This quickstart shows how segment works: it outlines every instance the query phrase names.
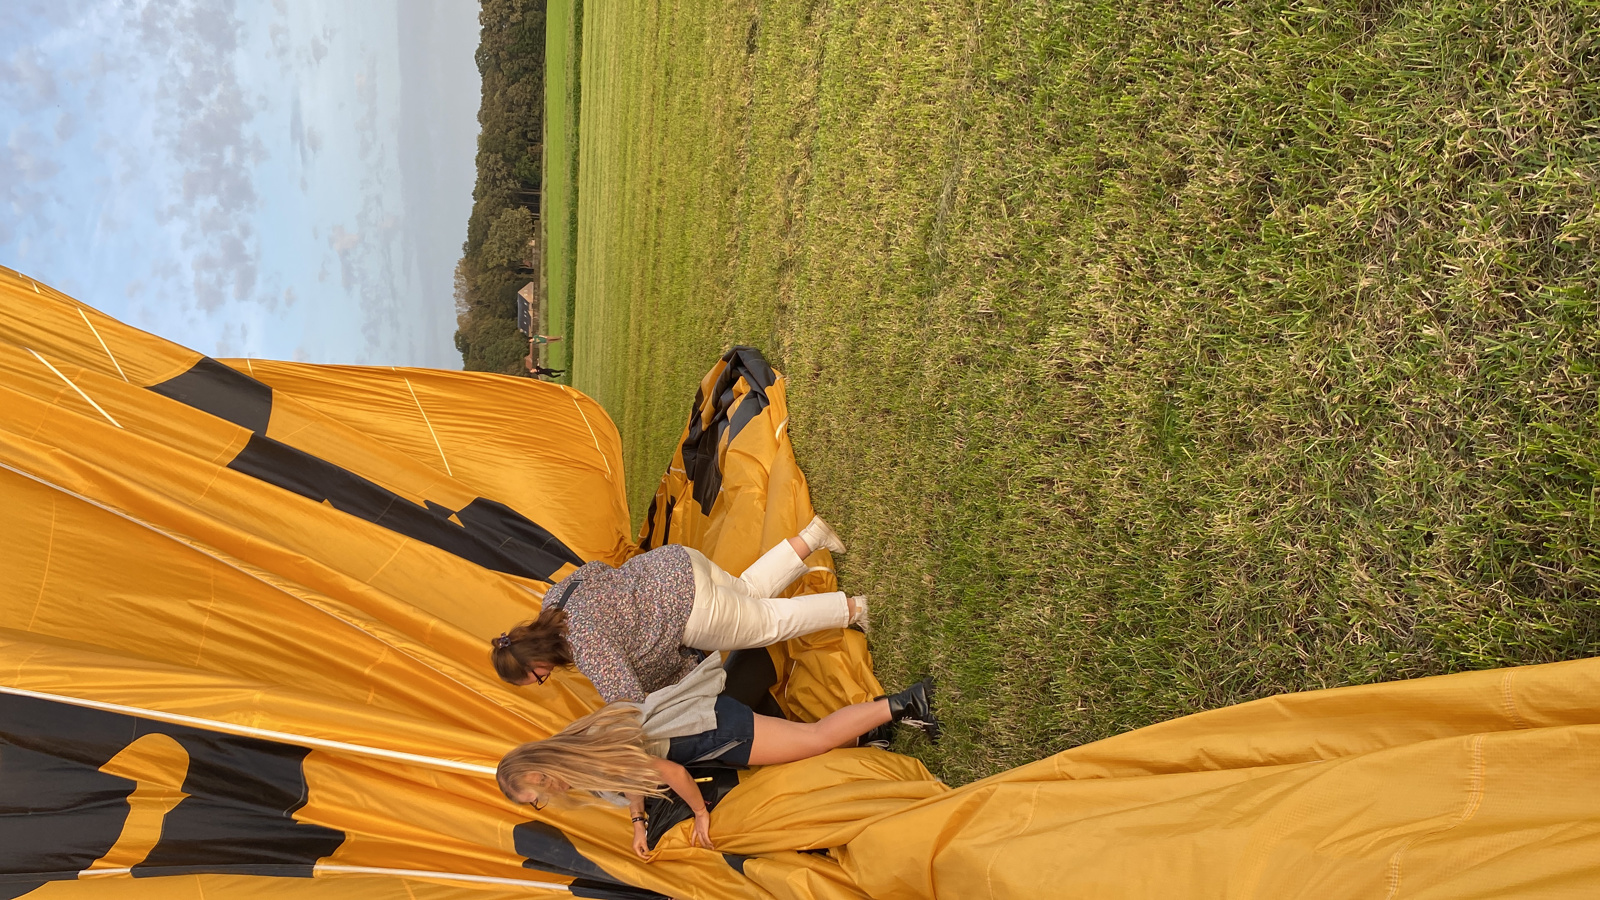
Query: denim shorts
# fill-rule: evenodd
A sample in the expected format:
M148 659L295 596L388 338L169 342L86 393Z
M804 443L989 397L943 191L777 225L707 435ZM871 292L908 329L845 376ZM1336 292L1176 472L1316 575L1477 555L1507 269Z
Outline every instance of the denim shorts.
M742 768L748 767L754 732L754 712L743 703L728 696L718 696L715 702L716 725L714 729L696 734L671 738L667 758L682 765L712 762Z

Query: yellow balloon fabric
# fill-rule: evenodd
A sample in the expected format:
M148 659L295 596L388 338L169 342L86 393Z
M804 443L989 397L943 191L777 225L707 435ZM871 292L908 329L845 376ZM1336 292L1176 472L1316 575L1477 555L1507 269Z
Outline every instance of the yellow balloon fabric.
M17 896L85 889L134 891L149 878L231 877L204 887L210 897L304 891L307 877L349 885L350 896L402 896L417 878L459 893L505 888L599 895L632 884L657 897L684 883L719 884L706 896L755 897L714 853L648 866L631 854L625 813L601 805L536 813L500 797L492 766L515 743L548 735L599 704L592 685L567 671L534 692L501 684L488 666L488 639L536 612L546 584L586 559L623 560L632 552L616 432L597 405L563 387L490 375L306 367L245 361L238 370L130 328L9 270L0 280L0 491L9 513L0 524L7 576L0 590L0 888Z
M491 771L510 746L549 734L599 704L592 685L568 670L537 689L505 686L487 665L488 639L537 611L546 586L586 559L617 563L669 540L693 545L736 572L814 513L788 438L784 380L751 348L733 348L708 374L636 545L630 537L617 430L593 401L565 387L487 374L211 359L125 325L8 269L0 276L0 559L0 897L370 900L580 896L816 900L1075 897L1298 898L1591 897L1600 872L1600 659L1276 697L1141 729L951 790L911 758L863 748L743 773L712 813L716 851L689 847L686 822L667 832L648 863L632 855L626 810L595 802L533 809L504 800ZM730 658L730 671L754 704L802 720L881 693L863 634L832 630ZM834 590L831 559L821 550L798 591Z
M842 866L871 897L998 897L1075 896L1502 898L1593 896L1600 879L1600 800L1590 787L1600 775L1600 660L1588 660L1289 695L1191 716L1070 750L883 817L848 839ZM915 860L915 864L884 867L885 858Z
M702 379L685 431L647 512L638 543L644 549L674 542L699 548L726 571L741 572L769 548L799 532L814 515L806 481L795 460L789 437L785 382L753 347L734 347ZM864 636L852 630L836 630L809 635L767 648L773 681L769 692L782 714L799 721L814 721L842 706L884 695L873 672ZM785 592L787 596L838 590L829 550L819 548L810 560L814 569Z

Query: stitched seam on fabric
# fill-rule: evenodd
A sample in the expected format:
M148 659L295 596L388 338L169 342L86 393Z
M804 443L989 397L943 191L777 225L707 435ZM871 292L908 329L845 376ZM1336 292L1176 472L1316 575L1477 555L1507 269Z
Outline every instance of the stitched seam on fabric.
M390 654L389 646L385 645L381 647L381 653L362 671L362 678L370 678L372 671L379 665L386 661Z
M1389 874L1389 888L1384 900L1394 900L1401 886L1401 861L1404 854L1415 844L1425 839L1432 838L1458 827L1472 818L1481 806L1486 778L1486 766L1483 753L1484 735L1474 735L1471 744L1471 759L1468 777L1468 796L1467 801L1455 821L1425 834L1416 836L1404 842L1391 858Z
M366 875L385 875L402 878L429 879L472 883L501 885L523 889L538 889L570 893L571 887L565 884L462 873L435 872L431 871L321 863L317 863L313 869L314 876L341 874Z
M31 348L26 348L31 354L56 375L106 419L118 428L122 428L119 422L86 393L39 353Z
M391 554L365 581L369 585L388 567L410 541L410 539L402 537Z
M210 491L223 471L233 471L227 466L229 462L238 455L242 448L236 437L210 460L215 467L205 486L192 502L196 503L208 496ZM227 461L219 462L226 455Z
M223 446L209 461L218 466L218 471L214 472L212 478L199 496L203 497L207 494L221 469L225 469L232 460L237 457L248 442L247 436L242 443L237 435ZM242 430L242 434L247 435L252 433Z
M227 468L226 465L217 465L214 469L210 478L200 493L196 495L193 502L198 503L198 501L205 499L222 471Z
M443 451L442 446L432 425L415 392L412 384L407 376L402 375L412 399L423 419L425 425L428 429L448 475L453 478L453 472ZM391 367L392 371L399 372L395 367Z
M23 678L23 672L26 671L33 661L35 657L44 652L42 648L37 648L27 653L24 658L19 661L11 679L11 683L20 684Z
M55 498L52 498L52 513L47 544L47 551L41 579L41 583L34 608L30 616L27 630L31 633L40 608L42 604L50 575L53 558L53 545L57 529L56 524L58 505Z
M1473 756L1472 767L1469 783L1469 800L1460 817L1448 828L1455 828L1469 821L1480 808L1485 794L1486 772L1486 762L1484 756L1483 746L1486 739L1484 735L1478 735L1473 738L1472 752Z
M103 349L111 360L119 375L123 378L125 382L131 383L125 373L96 328L88 318L81 306L78 311L83 320L97 339Z
M209 621L212 616L216 600L216 569L213 565L208 571L209 579L209 598L206 610L206 614L200 629L200 640L196 653L194 664L198 666L203 655L204 648L207 642Z
M381 758L456 772L491 776L496 772L493 766L362 745L301 734L262 728L229 721L95 700L63 694L0 685L0 693L37 699L146 719L199 728L209 731L256 738L342 754ZM252 694L249 703L258 704L268 693L259 689Z
M575 396L572 396L570 389L563 385L563 389L567 391L569 396L584 422L591 436L592 441L606 469L608 479L612 478L612 472L609 466L609 462L599 444L596 436L590 423Z
M1507 669L1501 677L1501 690L1502 702L1506 713L1516 728L1521 729L1526 729L1532 726L1522 717L1518 708L1512 683L1514 679L1513 670Z
M1028 819L1009 837L1014 838L1024 832L1030 826L1037 813L1039 792L1044 785L1035 784L1030 799ZM1004 842L991 853L985 872L985 880L988 896L993 899L996 895L993 881L992 872Z

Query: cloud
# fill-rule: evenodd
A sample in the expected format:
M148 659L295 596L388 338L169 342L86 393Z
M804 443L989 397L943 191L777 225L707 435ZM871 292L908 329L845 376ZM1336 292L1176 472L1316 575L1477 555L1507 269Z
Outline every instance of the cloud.
M36 108L55 104L60 99L60 89L55 75L38 46L24 46L15 51L0 69L0 85L4 85L13 102L18 103L27 108Z
M130 322L197 347L287 353L299 332L308 335L299 353L383 361L418 357L417 310L430 311L419 277L431 264L406 236L418 219L402 165L407 143L391 135L409 102L435 122L439 97L466 108L477 93L471 54L477 35L467 0L455 0L448 14L425 4L363 4L361 15L336 14L298 0L0 0L0 247L12 265L25 265L65 286L79 276L86 299L103 301ZM409 84L431 85L442 54L473 78L471 90L411 96ZM398 61L389 42L396 15L417 27ZM457 23L460 39L441 51L434 37L442 22ZM426 358L449 353L448 341L429 341ZM243 317L254 330L222 330ZM326 26L329 19L351 22L343 33ZM470 174L471 136L460 156ZM469 109L459 128L476 131ZM460 235L448 235L450 264ZM470 177L453 194L470 196Z
M364 160L369 160L380 147L378 128L377 59L369 55L364 71L356 73L354 80L355 93L360 109L352 124L358 139L358 154Z
M7 0L0 4L0 34L24 34L32 30L51 30L65 26L80 15L82 3L69 0Z
M359 251L362 241L360 232L346 232L342 226L335 224L331 230L328 243L338 257L340 265L342 287L348 292L358 283Z
M159 210L164 220L178 224L183 246L189 253L195 304L212 313L230 300L245 300L253 295L260 263L260 245L251 220L260 205L254 183L254 168L267 158L265 148L251 128L265 101L243 89L234 66L243 27L231 0L212 3L192 1L149 3L139 13L138 35L146 53L168 62L159 75L154 100L159 111L154 132L176 171L177 201Z
M323 146L323 137L321 131L314 126L305 126L301 98L297 95L291 100L289 120L289 133L291 145L295 148L302 166L309 165L320 152Z
M355 249L361 243L361 237L359 233L346 232L341 225L335 224L331 230L329 241L330 246L338 253L343 254Z
M60 166L49 153L52 146L26 124L12 130L0 161L0 184L36 187L46 183L60 172Z
M249 321L235 320L224 324L217 332L212 350L212 356L229 357L237 357L247 355L251 341L252 329Z
M246 226L239 232L218 235L191 259L195 299L200 308L209 312L214 311L230 299L241 300L248 298L254 290L259 264L259 251L247 241L253 241L253 229Z
M289 123L290 141L296 147L302 163L306 162L308 158L308 152L305 141L305 131L303 122L301 101L297 94L291 102Z
M380 179L365 183L366 191L356 223L363 238L359 245L340 257L347 290L354 288L358 298L365 346L363 358L391 358L403 334L400 299L404 296L408 265L401 250L400 217L387 207L391 196Z
M53 144L24 122L13 128L0 148L0 245L7 245L18 239L16 252L18 261L27 261L33 244L28 236L49 233L55 229L48 213L53 197L53 180L62 168L52 154Z

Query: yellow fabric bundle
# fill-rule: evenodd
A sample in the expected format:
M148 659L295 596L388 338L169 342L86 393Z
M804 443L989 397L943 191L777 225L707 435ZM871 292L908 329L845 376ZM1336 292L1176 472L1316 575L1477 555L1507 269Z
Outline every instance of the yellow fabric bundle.
M688 847L686 825L665 837L649 865L632 856L625 811L604 805L521 808L499 796L491 769L511 745L546 735L599 704L592 687L573 671L526 690L500 684L487 664L488 639L537 611L545 586L585 559L619 563L633 554L616 429L595 402L563 386L482 374L210 359L129 327L9 270L0 271L0 553L0 897L417 899L550 896L743 898L1106 897L1286 898L1590 897L1600 874L1600 660L1283 696L1141 729L951 791L910 758L862 748L747 773L712 815L718 852ZM735 347L707 376L640 543L689 542L735 573L811 517L810 498L788 442L784 382L753 350ZM734 669L780 712L807 720L880 692L861 634L830 631L750 654ZM834 589L826 552L797 591Z

